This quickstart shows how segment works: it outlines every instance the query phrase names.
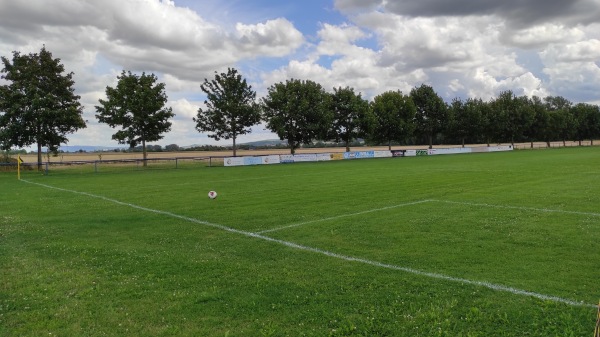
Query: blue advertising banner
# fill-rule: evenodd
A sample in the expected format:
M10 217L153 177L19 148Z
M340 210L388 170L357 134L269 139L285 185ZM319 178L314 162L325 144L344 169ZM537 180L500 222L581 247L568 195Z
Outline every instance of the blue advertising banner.
M263 162L261 157L244 157L244 165L261 165Z

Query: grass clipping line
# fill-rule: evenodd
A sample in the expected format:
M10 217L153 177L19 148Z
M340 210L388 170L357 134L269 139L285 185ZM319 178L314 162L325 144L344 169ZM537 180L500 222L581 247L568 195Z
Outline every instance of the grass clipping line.
M566 304L571 306L582 307L600 308L600 305L592 304L554 296L542 294L488 282L472 280L454 277L442 274L423 271L411 268L393 265L361 258L343 255L336 253L273 238L256 233L239 230L233 228L164 211L149 208L89 193L66 189L44 184L28 181L21 179L22 182L68 193L72 193L102 200L112 203L144 211L167 216L198 224L249 237L256 238L275 243L299 250L311 252L351 262L356 262L387 269L401 271L420 276L449 281L463 284L484 287L492 290L536 298L542 300Z

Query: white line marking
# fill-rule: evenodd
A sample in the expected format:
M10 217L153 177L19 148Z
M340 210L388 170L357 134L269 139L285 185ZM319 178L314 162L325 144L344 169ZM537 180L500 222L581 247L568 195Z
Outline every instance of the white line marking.
M184 216L169 212L157 210L140 206L93 194L60 188L44 184L31 182L26 180L20 180L27 183L65 192L73 193L103 200L120 205L157 214L164 215L194 223L249 237L260 239L271 242L280 244L295 249L321 254L330 257L352 262L356 262L378 267L406 272L412 274L442 280L483 287L493 290L502 292L506 292L517 295L527 296L543 300L579 307L583 307L598 308L598 305L573 300L519 289L488 282L478 281L454 277L436 273L427 272L411 268L393 265L375 261L340 254L273 238L250 232L239 230L225 226Z
M464 205L485 207L509 209L531 211L543 212L554 213L559 213L581 215L586 215L591 216L600 217L600 213L575 211L561 210L552 209L538 208L529 207L513 206L498 205L481 203L463 202L453 201L439 200L433 199L429 201L443 203Z
M366 214L380 211L402 207L414 205L434 201L432 200L423 200L401 204L394 205L381 208L373 209L359 212L355 213L345 214L340 215L326 218L322 218L308 221L294 224L288 225L266 230L259 231L255 233L261 234L268 233L290 228L297 227L313 223L325 221L334 220L342 218Z

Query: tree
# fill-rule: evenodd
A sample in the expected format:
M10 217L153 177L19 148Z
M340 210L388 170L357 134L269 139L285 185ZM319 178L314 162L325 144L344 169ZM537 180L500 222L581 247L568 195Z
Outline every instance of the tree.
M375 124L372 139L377 142L386 143L391 151L391 145L392 141L403 142L407 139L412 136L415 128L414 121L416 112L416 108L411 98L399 91L389 91L375 97L371 105L372 110L375 117Z
M421 136L427 138L430 150L432 147L433 141L437 134L443 130L447 122L447 107L444 101L435 92L432 87L424 84L419 87L416 87L411 90L410 95L417 110L415 117L416 121L416 132Z
M96 106L96 117L101 123L105 123L113 128L120 127L122 128L112 135L112 139L116 140L121 144L128 144L130 148L134 148L141 143L143 152L144 166L146 166L147 153L146 142L158 141L163 138L162 133L168 132L172 124L168 120L174 116L171 108L164 108L168 98L165 93L165 84L156 82L157 78L154 74L148 75L144 73L140 76L124 71L118 77L118 82L116 88L106 87L107 100L99 99L100 106Z
M581 142L585 139L590 139L592 146L593 144L593 139L600 136L600 109L598 106L585 103L578 103L570 109L576 121L575 137L581 147Z
M520 141L524 139L526 130L529 130L534 118L534 112L532 107L529 103L528 98L524 96L516 97L511 90L500 93L499 97L494 101L492 103L492 108L500 119L497 120L500 139L502 141L508 141L514 146L515 141Z
M180 147L176 144L170 144L165 146L165 151L171 152L175 152L180 151Z
M343 141L346 147L346 151L350 152L350 142L356 138L368 136L372 128L374 120L373 116L369 108L369 103L365 100L361 98L361 94L355 94L353 89L348 87L344 88L334 88L334 92L331 97L331 110L333 114L333 120L331 130L331 136L336 142Z
M465 142L467 139L475 142L482 132L483 124L483 108L484 102L480 99L475 99L469 98L465 103L461 99L455 98L451 104L448 113L448 117L450 126L449 129L452 136L460 140L462 147L465 147Z
M546 104L537 96L533 96L528 102L532 110L532 114L533 118L529 127L525 132L525 136L529 139L531 149L534 145L534 141L545 141L548 147L550 147L550 142L553 137L552 132L550 115Z
M482 119L481 130L481 135L484 141L487 145L489 147L492 141L496 141L501 138L500 135L499 125L500 117L496 110L492 106L492 102L482 102L481 107L480 105Z
M551 132L553 139L561 140L563 142L563 146L566 146L566 140L571 139L574 135L577 127L577 123L574 117L568 109L561 109L553 111L549 111L551 130Z
M0 86L0 147L5 150L9 150L13 146L21 147L37 144L38 166L41 169L42 159L42 147L47 147L50 152L57 152L60 144L68 142L67 135L87 126L82 117L82 107L79 101L80 96L74 94L72 73L63 74L65 70L59 59L54 59L51 53L43 47L39 53L24 55L14 51L12 61L2 56L3 69L1 78L10 83Z
M215 79L209 82L206 78L201 86L202 91L207 94L207 100L204 102L208 109L199 109L196 117L193 119L196 124L196 129L200 132L214 132L208 136L218 141L219 139L233 139L233 155L236 156L236 140L239 135L250 133L251 131L250 127L259 123L261 118L260 111L260 106L255 102L256 94L237 71L236 69L228 68L228 72L219 74L215 73Z
M326 93L320 84L309 80L304 81L293 79L275 84L268 88L268 94L262 101L264 114L263 118L267 124L267 128L277 134L281 140L287 139L291 154L302 144L309 144L316 139L325 139L331 125L332 115L330 109L330 95Z
M572 105L570 101L560 96L548 96L544 98L544 103L548 111L550 123L549 134L549 138L552 140L562 140L564 146L566 146L566 140L572 137L576 128L576 122L573 116L569 111Z

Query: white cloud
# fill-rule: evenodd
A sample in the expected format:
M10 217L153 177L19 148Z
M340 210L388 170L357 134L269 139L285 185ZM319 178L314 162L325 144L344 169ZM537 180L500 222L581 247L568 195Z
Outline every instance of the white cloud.
M515 31L506 31L503 33L502 40L507 43L523 48L533 48L544 47L550 44L557 43L567 43L571 41L578 40L584 37L584 32L578 27L569 28L562 24L547 23Z
M240 23L236 24L236 29L241 49L247 51L249 57L254 57L258 55L267 56L284 56L292 52L299 47L304 41L303 35L286 19L279 18L275 20L270 20L265 23L261 23L253 25L247 25Z
M588 62L594 62L600 59L600 40L596 39L590 39L583 41L559 45L553 45L551 46L541 53L541 55L546 61L554 63Z

